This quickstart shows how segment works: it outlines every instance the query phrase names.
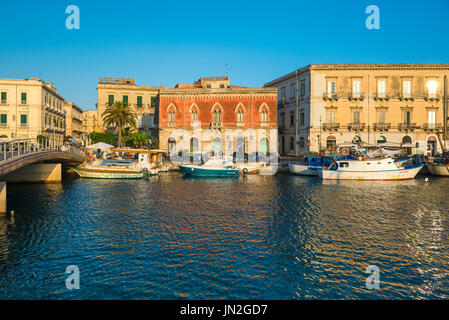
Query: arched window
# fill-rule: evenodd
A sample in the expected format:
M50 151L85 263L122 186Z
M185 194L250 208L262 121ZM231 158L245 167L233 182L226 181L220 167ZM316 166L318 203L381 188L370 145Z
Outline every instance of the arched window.
M199 151L198 150L198 139L194 137L192 139L191 137L190 144L190 151L191 153Z
M362 142L362 141L360 137L361 136L354 136L352 140L352 143L357 144Z
M222 114L221 110L214 110L213 113L213 123L216 124L221 124L222 122Z
M190 114L191 122L197 122L198 120L198 112L199 110L197 105L196 104L192 104L192 105L189 109Z
M244 119L245 113L246 110L244 105L241 103L240 103L236 106L235 110L237 119L237 123L241 124L244 123Z
M268 121L268 111L264 110L265 111L261 111L260 114L260 122L263 123L267 123Z
M245 146L245 138L243 137L237 137L236 140L236 161L239 162L244 162Z
M387 140L385 136L379 136L377 140L378 145L379 144L382 144L387 142Z
M409 136L404 136L402 140L402 144L412 144L412 138Z
M260 122L263 123L267 123L268 121L268 110L269 112L268 106L264 103L260 106L259 110L260 116Z
M169 111L168 116L168 120L169 124L174 124L175 122L175 111Z
M198 112L197 110L193 110L191 113L191 121L193 122L197 122L198 120Z
M166 111L168 115L168 124L170 125L174 125L176 120L176 106L172 103L170 103L166 110Z
M212 120L213 124L217 125L221 125L222 121L222 116L223 110L222 106L218 103L215 103L211 109L212 116Z
M239 110L237 113L237 122L240 123L244 123L244 112L243 110Z
M268 139L266 138L261 138L259 142L259 152L265 155L268 155L269 149L268 143Z
M214 156L221 156L222 154L222 142L220 138L216 137L213 141L213 150Z
M172 155L176 154L176 140L173 138L169 138L168 141L168 150L170 155Z
M336 146L336 138L333 136L328 136L326 140L326 146L327 150L331 150L329 151L335 150Z

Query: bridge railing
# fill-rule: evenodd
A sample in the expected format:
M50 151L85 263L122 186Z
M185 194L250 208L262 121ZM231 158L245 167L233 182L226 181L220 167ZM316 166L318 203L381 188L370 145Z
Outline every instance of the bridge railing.
M0 141L0 163L16 157L18 157L27 154L46 151L61 151L71 153L80 157L84 157L84 152L72 146L64 146L60 144L60 141L56 141L49 138L45 139L33 138L28 139L18 139L7 141Z

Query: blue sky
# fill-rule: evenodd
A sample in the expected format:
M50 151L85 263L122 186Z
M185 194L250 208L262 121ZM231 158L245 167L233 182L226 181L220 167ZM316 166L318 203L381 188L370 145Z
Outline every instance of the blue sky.
M62 95L86 110L95 108L98 76L127 77L136 78L138 84L174 86L178 82L190 83L202 76L220 76L226 74L225 64L229 65L231 81L234 85L258 86L310 63L403 63L449 62L449 0L409 1L398 0L346 1L315 0L311 1L267 1L263 0L191 1L91 1L74 0L68 1L9 1L2 2L0 13L0 78L19 78L38 77L54 83ZM366 7L373 4L380 8L380 30L369 30L365 27ZM67 30L65 26L67 15L64 11L68 5L77 5L80 10L80 30Z

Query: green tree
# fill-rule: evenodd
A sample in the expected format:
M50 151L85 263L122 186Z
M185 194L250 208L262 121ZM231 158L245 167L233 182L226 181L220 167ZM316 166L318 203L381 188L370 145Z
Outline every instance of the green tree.
M149 141L149 139L146 133L141 132L137 132L133 134L132 134L131 138L134 146L139 146L141 149L143 145L147 145Z
M116 134L108 130L107 129L105 133L97 132L92 132L90 135L93 145L94 144L99 142L103 142L108 144L115 145L116 143Z
M127 146L132 146L133 144L132 136L133 134L134 129L131 127L124 127L126 128L122 128L122 142Z
M149 147L152 149L158 149L159 147L159 140L157 138L154 138L150 139Z
M118 134L118 147L122 147L122 128L129 126L135 126L137 117L133 109L128 106L128 104L118 101L111 105L108 105L102 115L103 121L106 126L115 128Z

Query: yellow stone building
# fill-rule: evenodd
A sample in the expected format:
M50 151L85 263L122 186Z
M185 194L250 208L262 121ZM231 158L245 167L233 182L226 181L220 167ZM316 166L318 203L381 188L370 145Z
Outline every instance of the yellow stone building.
M449 64L312 64L269 82L265 86L274 86L278 88L279 149L281 154L315 152L325 149L334 149L336 145L360 141L372 145L391 145L405 148L410 153L434 154L442 149L438 141L438 134L444 130L444 78L449 76Z
M98 112L97 117L99 126L103 126L102 115L108 105L112 105L115 101L122 101L134 109L137 115L136 127L132 129L136 130L134 131L144 132L150 137L156 137L156 128L154 119L155 107L155 99L158 93L159 87L154 87L142 85L136 85L135 79L123 78L116 78L100 77L97 87L97 108Z
M75 139L75 143L81 143L83 139L83 120L82 115L83 111L78 106L71 102L64 101L63 106L65 113L65 117L66 121L65 130L66 137L70 136Z
M63 143L65 131L65 122L63 106L64 98L60 95L55 87L50 83L35 78L26 80L14 79L0 79L0 139L5 141L15 139L35 138L39 135L43 135L53 139L58 146Z

